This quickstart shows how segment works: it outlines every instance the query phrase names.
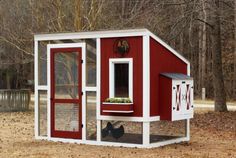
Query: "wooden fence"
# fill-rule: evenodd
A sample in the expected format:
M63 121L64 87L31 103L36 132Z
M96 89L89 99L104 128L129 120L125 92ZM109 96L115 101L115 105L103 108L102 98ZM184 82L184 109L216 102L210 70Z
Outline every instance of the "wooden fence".
M31 93L29 89L24 89L16 90L8 89L6 90L0 90L0 112L11 111L24 111L29 110L30 99L31 95L30 93Z

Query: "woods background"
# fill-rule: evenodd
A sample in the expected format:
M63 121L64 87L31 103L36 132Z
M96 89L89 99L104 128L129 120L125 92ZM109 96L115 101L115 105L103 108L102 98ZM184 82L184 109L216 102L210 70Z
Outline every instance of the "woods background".
M236 0L222 0L215 4L215 0L65 0L0 0L0 89L12 88L10 89L26 88L34 78L34 73L33 62L34 58L33 49L33 35L40 33L69 32L95 30L127 29L134 28L146 28L153 32L169 44L176 50L190 61L191 65L191 76L194 77L195 91L196 98L201 97L202 88L206 88L206 97L210 99L214 97L213 74L213 56L217 49L223 54L221 59L223 71L215 71L224 78L224 83L223 90L226 92L227 100L236 100L236 4ZM220 18L220 28L219 37L221 44L216 45L212 36L212 31L215 26L215 17ZM216 12L216 7L219 12Z

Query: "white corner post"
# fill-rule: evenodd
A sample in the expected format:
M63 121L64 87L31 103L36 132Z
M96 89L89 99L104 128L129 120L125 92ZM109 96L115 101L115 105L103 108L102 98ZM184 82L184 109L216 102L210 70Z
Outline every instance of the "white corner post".
M47 134L48 138L51 138L51 98L50 100L51 96L51 87L50 89L51 81L51 64L50 66L51 60L50 51L50 47L51 46L47 45L47 86L48 90L47 99Z
M39 121L38 117L39 119L38 115L39 111L38 113L38 42L36 39L34 42L34 71L35 89L34 87L35 93L35 97L34 95L35 99L34 97L35 104L34 102L35 106L34 110L35 112L35 120L34 118L35 126L35 137L36 139L39 135Z
M87 96L86 87L86 63L87 63L86 58L86 43L81 43L82 49L82 60L86 62L84 62L85 64L82 64L82 92L84 92L84 95L82 95L82 123L84 126L82 129L82 140L84 140L85 142L86 138L86 114L87 116L86 111L87 111L86 108L87 108L86 103L86 94Z
M190 119L186 119L185 130L186 128L186 134L185 134L188 142L190 139Z
M150 122L148 121L150 116L150 45L149 40L150 42L149 34L148 36L147 34L143 36L143 117L145 121L143 123L143 146L149 146L150 144Z
M96 65L97 69L96 74L97 75L96 78L97 79L96 82L97 89L96 98L96 110L97 126L97 141L100 142L101 142L101 120L97 118L100 118L100 108L101 110L100 105L101 107L100 102L101 104L100 97L100 93L101 93L100 89L101 71L101 63L100 65L101 59L101 42L100 38L97 38L96 41L96 52L97 56L96 61Z
M186 132L186 137L188 142L190 139L190 119L186 119L186 125L185 123L186 128L185 126ZM190 75L190 64L188 61L187 66L187 75L191 76Z

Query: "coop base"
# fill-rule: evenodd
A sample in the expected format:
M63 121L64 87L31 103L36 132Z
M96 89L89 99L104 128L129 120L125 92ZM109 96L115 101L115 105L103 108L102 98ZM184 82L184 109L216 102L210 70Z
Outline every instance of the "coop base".
M72 143L80 144L93 145L107 146L120 147L139 148L154 148L177 143L186 142L190 140L188 137L179 137L171 136L155 135L151 135L151 137L156 137L158 141L156 142L150 142L150 144L145 145L140 143L143 143L141 142L137 142L133 141L136 143L126 143L118 141L116 142L110 141L113 140L114 140L114 138L110 139L111 140L107 139L102 141L86 140L69 139L57 138L50 138L40 137L36 137L37 140L46 140L55 142Z

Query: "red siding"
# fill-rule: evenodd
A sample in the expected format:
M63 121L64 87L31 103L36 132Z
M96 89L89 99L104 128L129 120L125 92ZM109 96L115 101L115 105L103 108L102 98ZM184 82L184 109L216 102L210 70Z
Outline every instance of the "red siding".
M159 87L160 79L160 73L168 72L179 73L187 74L187 64L182 61L182 60L178 58L163 46L157 42L152 38L150 38L150 115L152 116L156 116L160 114L160 98L161 100L160 93L160 85Z
M142 37L127 37L126 40L128 40L130 46L130 50L128 54L125 54L122 58L133 58L133 94L134 112L130 114L123 114L105 113L101 112L102 115L110 115L129 116L142 117L143 91L142 85L143 87L142 64L143 55L142 52ZM101 106L105 99L109 97L109 59L112 58L120 58L122 57L121 56L113 51L113 47L114 43L117 39L118 38L105 38L101 39Z
M171 105L172 99L171 101L172 95L172 80L161 75L160 74L159 82L161 93L159 93L160 95L160 105L163 105L161 106L160 107L160 116L161 120L171 120L172 110Z

